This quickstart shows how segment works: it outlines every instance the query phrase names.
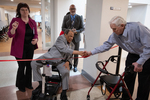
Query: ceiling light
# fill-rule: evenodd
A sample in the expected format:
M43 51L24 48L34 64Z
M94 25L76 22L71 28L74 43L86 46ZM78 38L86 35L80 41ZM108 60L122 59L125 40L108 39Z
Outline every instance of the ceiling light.
M128 6L128 8L132 8L132 6Z
M13 1L15 0L10 0Z
M38 3L41 4L41 2Z

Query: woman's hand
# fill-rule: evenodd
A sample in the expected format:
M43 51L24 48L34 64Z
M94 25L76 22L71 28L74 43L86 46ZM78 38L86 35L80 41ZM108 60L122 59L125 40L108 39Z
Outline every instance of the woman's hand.
M12 25L12 28L16 30L18 28L19 22L15 21Z
M10 31L12 35L16 33L15 32L18 27L19 24L16 20L12 25L12 29Z
M34 45L37 43L37 39L32 39L31 43Z

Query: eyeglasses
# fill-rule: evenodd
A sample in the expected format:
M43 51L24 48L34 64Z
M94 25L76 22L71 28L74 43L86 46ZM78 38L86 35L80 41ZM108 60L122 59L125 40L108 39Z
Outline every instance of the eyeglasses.
M28 11L28 9L19 9L24 12L24 11Z
M76 10L76 8L70 8L70 10Z

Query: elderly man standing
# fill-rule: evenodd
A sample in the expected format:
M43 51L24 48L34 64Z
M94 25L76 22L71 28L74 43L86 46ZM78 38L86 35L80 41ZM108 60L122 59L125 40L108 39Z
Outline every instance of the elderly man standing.
M107 41L103 43L103 45L98 47L93 50L88 52L86 50L86 56L89 55L93 55L99 53L101 53L107 51L115 44L119 45L121 48L128 52L129 52L127 56L126 63L126 67L130 65L134 65L134 73L133 73L126 75L124 79L131 94L132 96L134 88L135 80L137 74L138 72L138 87L137 96L136 100L148 100L149 95L150 81L150 30L145 26L138 22L126 22L123 18L119 16L114 16L116 17L113 17L109 23L110 23L110 26L113 31L113 33L112 33ZM122 100L131 100L126 92L126 91L123 91Z
M70 14L69 14L65 16L64 17L62 25L62 31L65 31L67 29L72 29L74 32L74 37L72 42L73 42L75 46L75 50L79 50L79 44L81 40L80 33L84 30L83 21L82 17L76 14L76 9L75 5L71 4L73 5L70 5L69 11L70 9ZM75 73L77 71L78 59L78 55L74 55L75 59L74 60L74 69L73 69ZM69 68L72 68L72 65L70 64L71 67Z
M67 29L64 34L58 37L55 43L48 52L38 58L38 59L42 59L57 58L62 58L64 59L50 60L49 63L53 65L54 64L58 66L56 66L60 73L62 78L62 87L61 100L68 100L67 97L66 92L69 88L69 69L70 71L69 63L73 62L71 60L72 54L77 54L82 56L83 55L83 51L78 51L74 50L74 43L73 45L72 40L74 36L74 35L73 31L71 29ZM42 77L40 69L43 66L42 63L37 63L36 61L32 61L31 64L33 71L33 79L34 81L38 81L39 82L39 86L31 93L34 93L35 94L38 90L42 88Z

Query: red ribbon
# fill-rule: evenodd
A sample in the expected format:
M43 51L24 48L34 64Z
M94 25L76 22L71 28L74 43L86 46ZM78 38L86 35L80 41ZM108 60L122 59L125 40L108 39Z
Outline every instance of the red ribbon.
M0 62L4 62L13 61L31 61L44 60L52 60L65 59L63 58L51 58L47 59L26 59L14 60L0 60ZM85 58L89 56L83 56L81 57L72 57L73 59L80 58Z
M0 60L0 62L4 62L13 61L31 61L44 60L52 60L65 59L63 58L51 58L47 59L26 59L14 60ZM73 59L80 58L86 58L90 56L83 56L81 57L72 57ZM118 47L118 45L111 48L112 49Z

